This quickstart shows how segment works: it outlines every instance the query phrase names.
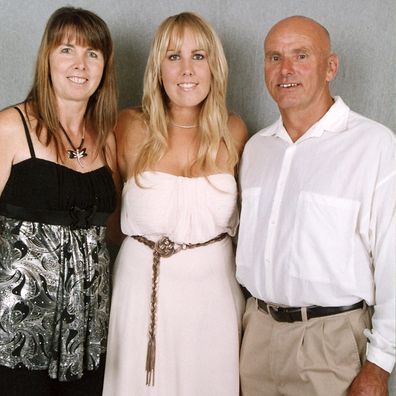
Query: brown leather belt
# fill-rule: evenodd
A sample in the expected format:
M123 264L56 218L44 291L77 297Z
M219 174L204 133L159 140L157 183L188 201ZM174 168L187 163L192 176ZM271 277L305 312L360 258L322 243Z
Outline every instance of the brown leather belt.
M303 313L301 307L283 307L268 303L265 302L259 299L256 299L257 303L257 306L267 313L271 315L273 319L279 322L286 322L290 323L298 321L303 321ZM363 300L353 305L343 306L324 307L322 306L312 306L306 307L306 314L307 320L314 318L323 317L333 315L350 311L358 309L363 308L364 304Z

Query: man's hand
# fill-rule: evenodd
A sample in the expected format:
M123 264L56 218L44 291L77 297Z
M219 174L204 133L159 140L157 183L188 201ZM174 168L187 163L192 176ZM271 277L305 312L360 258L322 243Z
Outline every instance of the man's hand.
M354 380L351 385L347 394L347 396L388 396L388 385L389 373L378 366L368 361L366 361L362 367L361 371Z

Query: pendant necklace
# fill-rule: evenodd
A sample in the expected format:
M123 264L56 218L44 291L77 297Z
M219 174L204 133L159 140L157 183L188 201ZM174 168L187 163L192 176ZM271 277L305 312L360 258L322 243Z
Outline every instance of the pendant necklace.
M82 134L82 138L80 144L77 148L75 147L67 133L63 127L60 123L60 127L64 134L68 142L72 148L72 150L66 150L69 159L76 159L79 164L82 168L84 167L82 163L81 164L81 159L87 156L88 156L88 154L85 147L83 147L84 143L85 133L85 124L84 126Z
M199 126L198 124L196 125L180 125L173 122L174 121L169 121L170 125L176 127L184 129L190 129L195 128Z

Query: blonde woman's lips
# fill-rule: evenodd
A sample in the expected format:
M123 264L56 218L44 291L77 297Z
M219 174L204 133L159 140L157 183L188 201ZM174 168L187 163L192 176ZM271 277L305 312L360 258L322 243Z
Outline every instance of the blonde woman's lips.
M183 89L184 90L190 90L194 88L199 84L197 83L180 83L176 85L179 85L177 86Z

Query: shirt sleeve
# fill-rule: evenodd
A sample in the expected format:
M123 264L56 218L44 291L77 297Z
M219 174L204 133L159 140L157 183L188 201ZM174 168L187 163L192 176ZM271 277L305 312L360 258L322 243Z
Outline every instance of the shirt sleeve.
M375 298L374 313L372 319L372 330L366 329L364 333L369 340L367 348L367 359L390 373L395 363L396 313L396 306L395 302L396 294L396 154L396 146L395 139L392 135L390 140L386 140L386 144L380 155L378 166L378 176L373 198L370 225L370 236L371 252L374 272Z

